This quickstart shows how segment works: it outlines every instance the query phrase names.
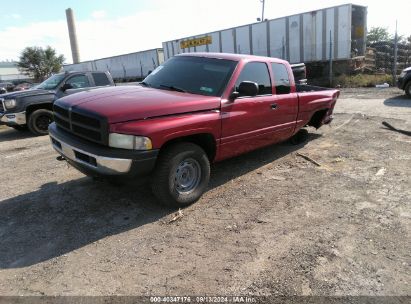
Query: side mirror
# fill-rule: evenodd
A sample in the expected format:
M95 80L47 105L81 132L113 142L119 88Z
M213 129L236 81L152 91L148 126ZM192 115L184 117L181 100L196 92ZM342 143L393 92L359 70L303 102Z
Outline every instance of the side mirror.
M229 100L233 101L237 98L240 97L240 93L236 91L235 91L231 93L229 97Z
M241 82L238 88L238 92L240 95L241 96L255 96L258 94L259 90L258 84L254 82L250 81L245 81Z
M60 89L62 90L60 91L64 91L63 92L69 89L72 89L73 87L71 84L67 83L65 83Z

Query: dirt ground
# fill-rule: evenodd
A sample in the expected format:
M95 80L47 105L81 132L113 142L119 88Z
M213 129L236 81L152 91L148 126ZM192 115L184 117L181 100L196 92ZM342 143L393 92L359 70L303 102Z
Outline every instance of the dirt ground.
M176 211L158 206L146 185L113 186L90 179L62 162L58 162L47 137L35 137L3 127L0 131L0 295L292 295L411 295L411 248L410 244L411 214L411 137L386 129L380 122L385 121L400 129L411 131L411 100L403 97L398 89L344 89L336 108L332 125L310 130L309 141L296 146L286 143L272 146L214 165L209 189L199 202L183 210L183 217L171 223ZM296 154L302 153L319 162L319 167Z

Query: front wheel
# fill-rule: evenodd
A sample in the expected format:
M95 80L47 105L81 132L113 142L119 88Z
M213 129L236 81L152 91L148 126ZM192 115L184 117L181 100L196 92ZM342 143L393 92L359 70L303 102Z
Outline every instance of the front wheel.
M29 120L28 123L28 127L31 132L36 135L47 135L48 133L48 128L49 124L53 122L53 115L52 111L45 109L39 109L30 114Z
M152 190L157 199L164 205L175 207L184 207L193 203L199 199L207 188L210 176L210 163L206 154L202 148L192 143L180 143L169 147L160 154L156 167L152 176Z

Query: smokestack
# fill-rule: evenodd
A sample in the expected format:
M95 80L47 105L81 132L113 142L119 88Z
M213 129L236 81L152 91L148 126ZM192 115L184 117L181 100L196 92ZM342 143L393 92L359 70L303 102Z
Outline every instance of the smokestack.
M74 17L73 11L71 8L67 8L69 9L66 9L66 15L68 28L70 41L72 54L73 63L78 63L80 62L80 58L78 46L76 31Z

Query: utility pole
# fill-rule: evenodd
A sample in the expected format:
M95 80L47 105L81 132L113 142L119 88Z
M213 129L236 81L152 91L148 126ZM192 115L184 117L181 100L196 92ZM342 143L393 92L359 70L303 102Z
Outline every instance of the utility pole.
M73 63L79 63L80 61L79 49L78 44L76 31L74 15L73 11L71 8L67 8L69 9L66 9L66 14L68 29L71 48L72 54Z
M264 20L264 14L265 4L265 0L260 0L260 1L262 4L262 13L261 22L265 21Z
M331 88L333 84L333 49L332 36L332 32L330 29L330 37L329 54L329 84Z
M395 38L394 45L394 57L393 74L394 84L396 84L397 80L397 64L398 46L398 41L397 24L397 19L396 22Z

